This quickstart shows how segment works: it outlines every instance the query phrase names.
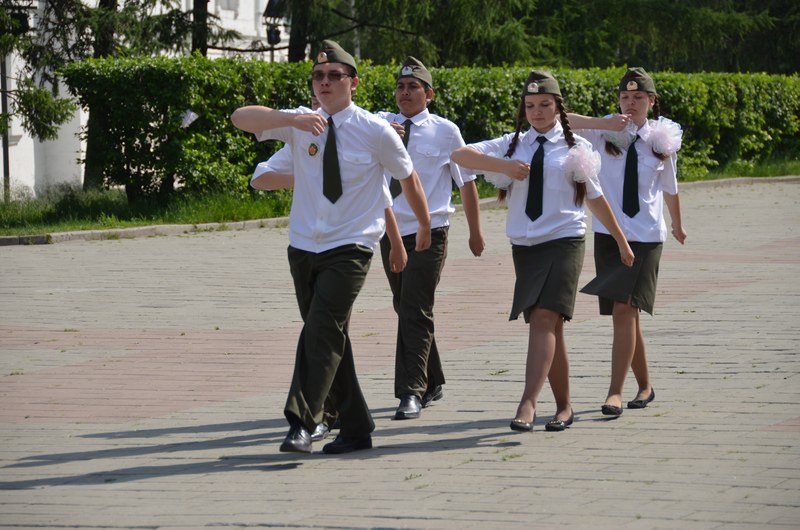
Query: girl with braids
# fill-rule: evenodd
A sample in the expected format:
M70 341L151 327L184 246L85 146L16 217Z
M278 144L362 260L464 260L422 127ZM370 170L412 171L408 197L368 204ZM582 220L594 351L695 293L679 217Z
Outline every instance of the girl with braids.
M617 87L621 114L605 118L591 118L569 115L578 128L607 128L613 131L586 130L581 132L601 154L602 166L599 178L601 186L625 236L637 256L633 268L620 267L617 262L619 255L612 237L613 231L602 219L593 219L595 267L598 276L580 291L599 296L600 315L611 315L613 324L612 363L610 387L601 411L606 416L619 417L622 413L622 390L628 371L632 369L638 385L637 396L626 404L629 409L644 409L655 397L647 366L644 338L640 323L640 311L653 312L659 263L667 232L663 208L665 202L671 218L672 236L683 245L687 235L682 225L676 173L676 153L681 143L681 130L677 124L660 116L655 84L642 67L628 68ZM648 113L651 108L655 119L648 121Z
M556 400L556 414L544 427L549 431L564 431L574 420L569 389L567 349L564 338L564 322L572 318L578 281L584 258L584 237L586 228L584 204L611 229L618 242L621 262L629 266L633 261L633 254L617 224L596 180L600 159L585 140L572 134L557 81L547 72L531 71L523 87L515 131L498 138L468 145L452 152L451 160L464 167L482 173L499 188L507 189L508 209L506 231L511 242L516 280L510 320L516 320L521 312L529 326L529 337L523 394L510 428L517 431L531 431L535 422L537 400L547 378Z

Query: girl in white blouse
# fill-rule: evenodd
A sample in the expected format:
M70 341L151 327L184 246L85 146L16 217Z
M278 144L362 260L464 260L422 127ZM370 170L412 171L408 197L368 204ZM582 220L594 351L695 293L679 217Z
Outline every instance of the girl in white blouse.
M544 427L550 431L564 431L574 420L569 389L567 351L564 336L564 321L571 319L584 255L586 223L584 204L608 227L618 243L621 260L625 265L633 264L633 255L596 180L599 164L598 156L586 141L572 134L558 83L548 72L532 71L523 86L515 133L456 149L450 158L462 167L481 172L501 190L501 196L508 199L507 234L512 244L512 252L516 273L516 282L510 320L516 320L521 312L530 325L524 390L510 429L530 432L535 422L537 400L547 378L550 382L557 408L555 415ZM521 132L527 124L531 129Z
M593 220L595 265L598 276L580 291L598 296L601 315L612 315L613 333L611 381L606 399L600 410L605 415L615 417L622 414L622 390L628 371L632 369L638 384L637 396L626 404L629 409L643 409L656 398L647 364L644 338L640 323L640 312L653 313L659 264L663 245L668 235L664 215L664 203L670 212L672 236L682 245L687 235L682 225L676 173L677 159L676 152L681 144L681 129L676 123L661 117L654 81L642 67L628 68L618 86L620 114L602 119L570 115L576 128L608 128L616 131L586 130L580 131L601 154L602 165L600 175L601 186L625 236L637 256L632 268L619 267L614 242L609 235L609 227L600 219ZM655 119L647 120L651 110Z

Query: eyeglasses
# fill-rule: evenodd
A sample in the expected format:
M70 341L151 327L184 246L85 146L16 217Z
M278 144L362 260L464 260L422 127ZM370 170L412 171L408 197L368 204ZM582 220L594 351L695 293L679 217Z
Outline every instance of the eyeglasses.
M340 81L346 77L352 77L348 74L343 72L335 71L327 72L321 71L313 71L312 74L312 80L317 82L321 82L327 77L330 81L334 83Z

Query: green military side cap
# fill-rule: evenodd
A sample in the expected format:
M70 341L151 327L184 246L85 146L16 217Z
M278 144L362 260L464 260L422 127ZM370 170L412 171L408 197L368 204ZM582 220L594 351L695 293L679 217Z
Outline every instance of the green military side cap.
M315 58L314 65L333 62L343 64L351 67L357 71L355 59L336 42L331 40L324 40L321 45L320 50Z
M432 75L422 62L412 56L408 56L404 62L398 75L398 79L405 77L412 77L420 80L427 84L428 87L433 87L432 79Z
M640 67L630 67L620 81L618 91L642 91L656 94L656 91L654 81L644 69Z
M549 94L561 96L561 93L559 85L557 81L549 72L543 71L539 71L533 70L529 75L525 82L522 95L524 97L533 94Z

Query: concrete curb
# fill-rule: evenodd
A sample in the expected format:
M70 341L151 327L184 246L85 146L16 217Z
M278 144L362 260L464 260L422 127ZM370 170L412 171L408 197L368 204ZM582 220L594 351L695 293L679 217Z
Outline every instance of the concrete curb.
M14 236L0 236L0 246L49 244L80 240L101 240L144 237L166 236L229 230L243 230L288 226L288 217L281 217L233 222L175 225L156 225L116 229L76 231L47 234ZM800 176L784 176L782 177L748 177L689 182L680 184L681 188L717 187L758 183L800 181ZM485 198L480 201L480 209L485 210L500 207L500 202L495 198ZM457 211L462 209L460 204L455 206Z

